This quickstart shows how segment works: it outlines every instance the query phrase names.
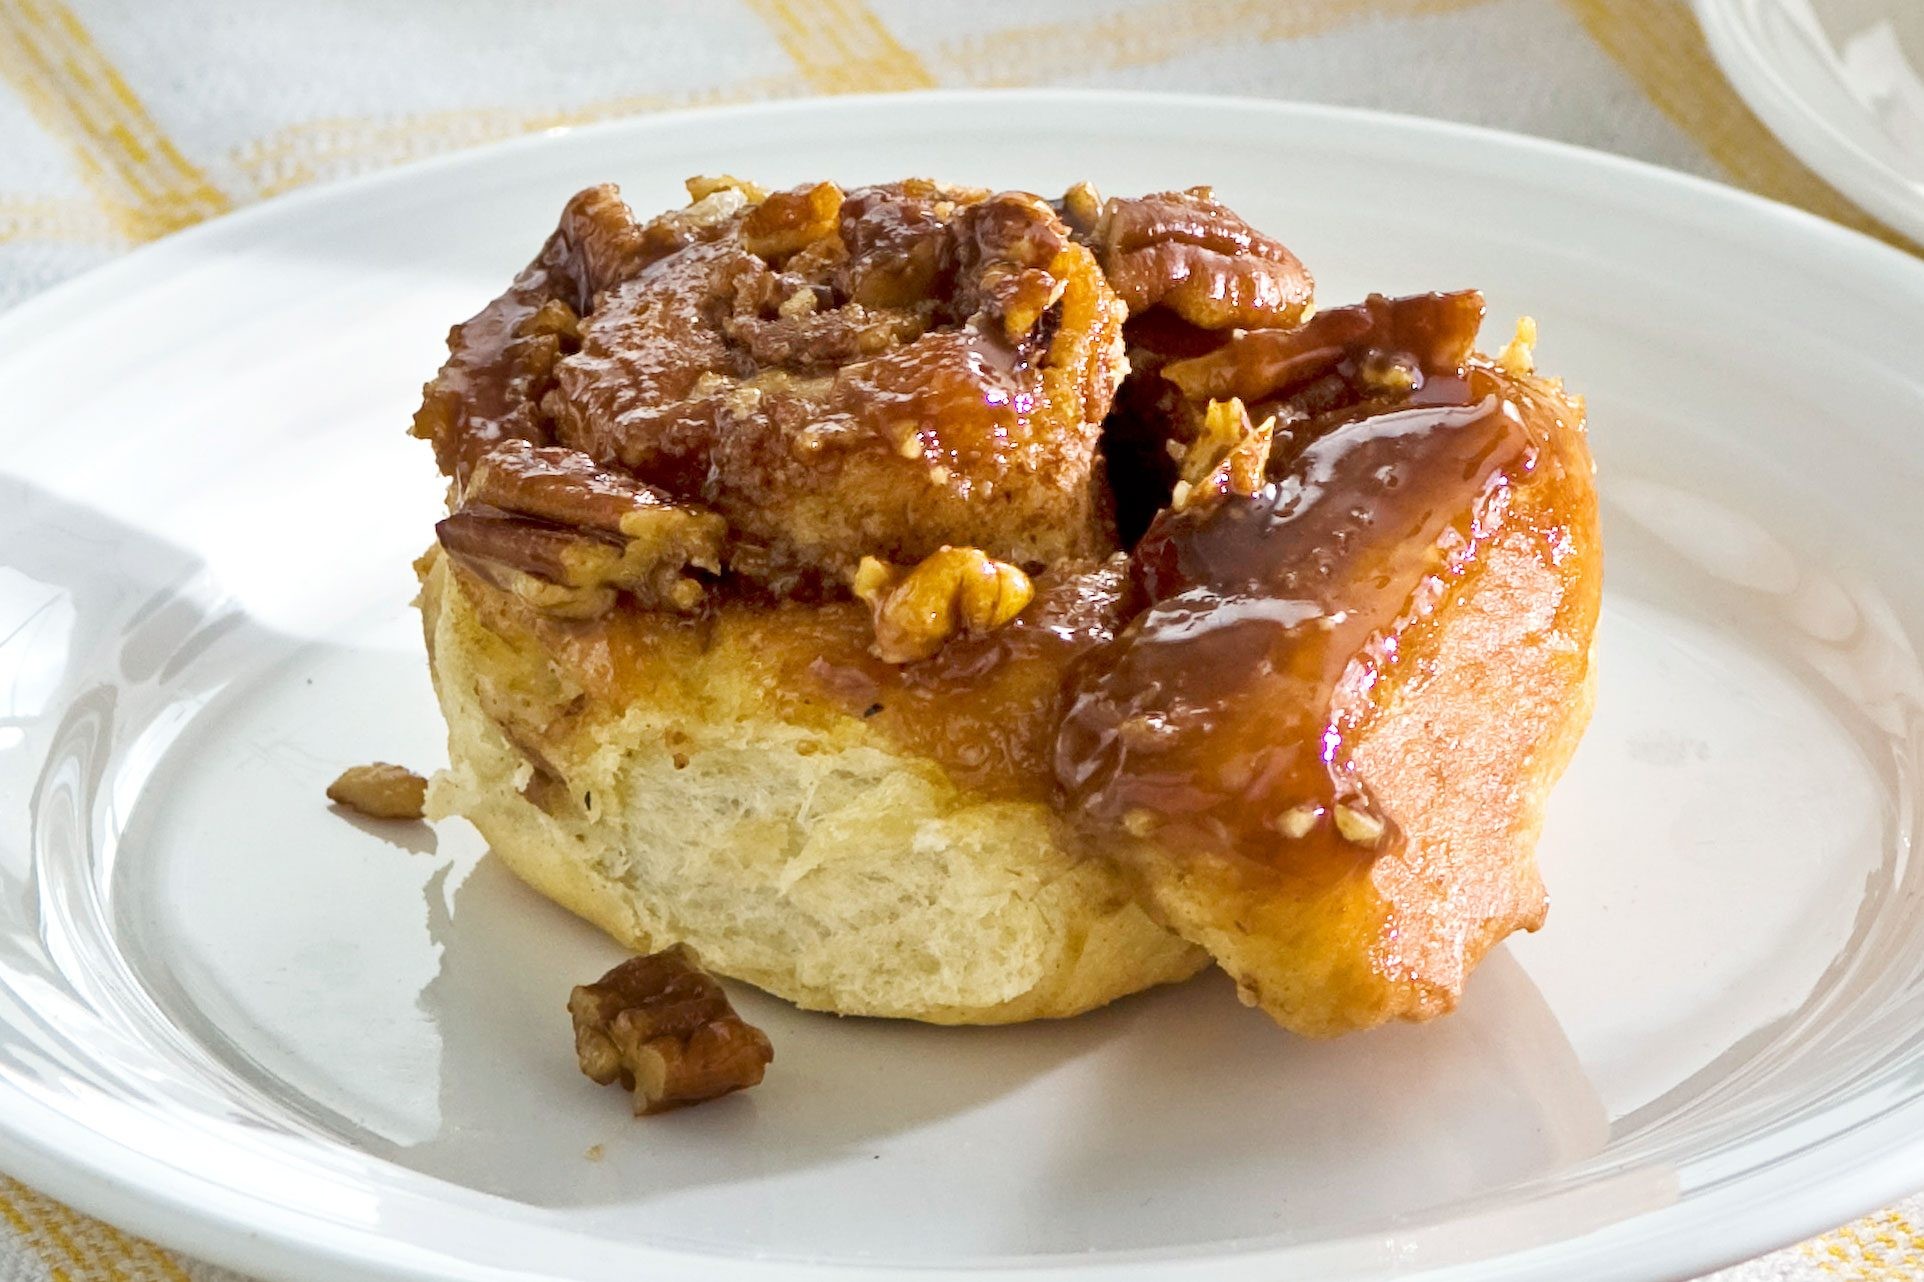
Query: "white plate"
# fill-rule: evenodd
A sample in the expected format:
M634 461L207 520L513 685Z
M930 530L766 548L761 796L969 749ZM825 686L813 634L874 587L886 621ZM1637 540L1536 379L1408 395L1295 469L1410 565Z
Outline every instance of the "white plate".
M1714 55L1749 106L1801 160L1873 215L1924 244L1924 5L1915 0L1697 0L1698 14Z
M1923 630L1924 264L1802 214L1643 165L1487 132L1339 111L1219 100L1027 93L813 102L641 120L517 143L274 203L162 243L0 319L0 1124L0 1165L87 1209L206 1257L290 1278L793 1279L861 1266L885 1277L1147 1278L1676 1276L1821 1230L1924 1183L1924 914L1914 866ZM1489 291L1498 339L1517 311L1542 320L1541 358L1589 395L1607 508L1610 572L1597 720L1555 802L1541 850L1555 902L1546 930L1493 956L1453 1018L1324 1044L1282 1035L1211 976L1071 1022L975 1032L806 1016L740 992L779 1050L763 1089L646 1123L574 1071L563 1004L568 987L615 960L616 948L511 881L457 824L418 840L342 820L320 798L337 768L374 757L433 765L442 739L407 598L441 493L426 448L402 433L447 328L504 285L579 185L615 178L644 211L675 201L683 175L721 169L775 183L922 174L1050 191L1082 175L1120 192L1205 181L1314 265L1327 298L1476 284Z

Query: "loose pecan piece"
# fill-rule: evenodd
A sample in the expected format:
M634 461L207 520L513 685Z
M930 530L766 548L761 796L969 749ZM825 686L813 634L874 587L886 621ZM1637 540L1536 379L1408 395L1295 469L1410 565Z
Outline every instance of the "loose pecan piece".
M380 819L420 820L424 814L426 779L402 766L381 762L347 768L326 790L327 799L368 817Z
M1209 187L1131 198L1111 198L1105 205L1089 237L1108 279L1133 316L1160 305L1171 309L1187 321L1204 329L1253 328L1293 324L1302 317L1313 297L1313 281L1306 267L1284 245L1254 229L1238 215L1215 200Z
M463 492L460 510L436 526L443 545L466 565L541 608L572 617L592 617L608 610L617 590L629 591L646 607L689 610L699 603L703 589L687 572L691 568L717 572L726 525L719 515L673 499L576 451L510 439L478 459Z
M854 578L853 593L873 609L876 655L888 663L905 663L933 656L952 635L988 632L1013 620L1031 600L1034 586L1019 567L992 559L979 549L944 546L907 571L864 556Z
M642 1116L701 1102L761 1083L774 1052L766 1035L737 1016L720 984L702 969L695 951L683 944L657 953L631 959L609 971L597 983L574 987L567 1006L573 1022L577 1057L582 1072L601 1085L617 1082L633 1093L635 1115Z

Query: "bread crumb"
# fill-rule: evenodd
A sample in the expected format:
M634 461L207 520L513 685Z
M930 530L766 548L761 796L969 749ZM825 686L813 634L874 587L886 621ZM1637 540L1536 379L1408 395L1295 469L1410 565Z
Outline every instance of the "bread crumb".
M1538 327L1534 318L1526 315L1518 318L1514 337L1498 354L1495 359L1496 364L1506 372L1514 376L1528 375L1534 372L1534 348L1538 340Z
M598 1143L588 1147L584 1152L584 1157L591 1162L601 1162L606 1154L603 1144Z

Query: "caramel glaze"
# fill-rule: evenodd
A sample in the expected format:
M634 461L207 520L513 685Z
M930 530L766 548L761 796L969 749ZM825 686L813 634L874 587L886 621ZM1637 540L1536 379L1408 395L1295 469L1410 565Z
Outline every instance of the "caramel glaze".
M1135 552L1136 581L1150 603L1113 644L1092 655L1073 680L1073 694L1057 743L1055 766L1068 806L1084 821L1154 838L1167 850L1235 853L1265 864L1355 859L1397 842L1397 829L1356 776L1349 741L1374 708L1374 690L1399 664L1408 632L1432 612L1503 519L1515 487L1530 481L1543 445L1489 370L1473 367L1431 379L1407 402L1344 412L1321 424L1287 471L1256 492L1157 517ZM1336 826L1339 805L1354 813L1348 838Z
M1560 558L1570 537L1559 516L1576 505L1554 501L1561 486L1588 478L1588 456L1557 416L1562 397L1539 396L1535 383L1468 356L1482 314L1481 296L1469 293L1383 299L1325 312L1293 330L1239 332L1216 352L1166 366L1161 375L1199 395L1243 395L1281 422L1267 483L1251 495L1223 494L1183 511L1162 510L1134 550L1134 582L1147 605L1115 642L1091 653L1075 672L1054 761L1066 808L1097 834L1119 829L1174 853L1237 855L1250 867L1287 871L1340 871L1400 847L1403 835L1360 778L1351 750L1397 676L1422 666L1430 617L1475 574L1480 549L1501 532L1527 528Z
M518 275L509 290L449 333L450 358L426 392L411 433L432 442L440 470L460 483L480 456L504 439L518 438L546 444L551 435L538 402L553 383L554 366L572 339L573 320L588 309L596 293L667 247L633 224L612 185L587 189L569 201L559 225L534 261Z
M1262 867L1358 862L1399 842L1394 816L1380 813L1348 754L1388 676L1421 660L1424 621L1462 582L1488 538L1554 508L1549 491L1584 460L1564 457L1549 402L1535 403L1528 382L1464 357L1480 316L1480 300L1464 295L1384 300L1324 313L1296 331L1313 358L1292 359L1293 378L1248 390L1270 410L1347 398L1349 405L1291 421L1262 489L1159 514L1131 556L1041 575L1033 603L1012 623L987 635L958 637L927 661L893 666L873 657L867 609L850 601L798 602L729 595L692 620L622 604L611 616L585 623L514 610L571 679L607 707L667 700L664 678L723 646L755 664L763 693L803 726L854 713L903 751L938 761L958 783L999 798L1052 802L1094 834L1118 827L1170 849L1238 854ZM1387 398L1364 395L1365 370L1389 359L1413 370L1414 386ZM1339 804L1383 825L1370 841L1343 836L1334 820ZM1551 542L1565 534L1547 522L1539 533Z
M1496 535L1525 528L1559 555L1558 486L1587 476L1587 456L1556 414L1565 401L1467 354L1481 316L1481 298L1467 294L1384 299L1326 312L1289 331L1235 333L1217 349L1170 362L1187 379L1240 379L1233 389L1282 421L1266 483L1253 494L1215 494L1183 510L1163 508L1130 555L1062 567L1038 578L1035 600L1013 623L986 635L957 637L927 661L892 666L872 656L869 614L854 601L780 601L734 592L687 619L623 604L601 620L571 622L491 596L581 689L605 709L699 698L703 657L720 651L753 668L756 691L794 725L827 727L854 713L903 752L937 761L957 783L992 797L1051 803L1102 847L1118 829L1174 855L1233 854L1251 871L1344 871L1400 846L1401 832L1360 778L1350 751L1394 677L1424 664L1426 620L1475 574L1479 551ZM1225 348L1250 345L1262 359L1210 363Z
M636 701L670 710L683 698L702 699L712 692L681 687L699 678L704 657L724 653L754 669L759 696L770 699L789 723L826 729L846 715L859 716L900 750L936 761L955 782L991 798L1049 803L1055 795L1052 763L1066 695L1065 676L1079 656L1114 639L1129 615L1131 588L1126 560L1118 556L1100 564L1051 572L1037 580L1035 598L1016 620L990 634L957 638L931 659L908 665L886 664L872 655L873 627L866 607L850 601L816 603L725 600L697 618L683 618L623 603L607 616L588 622L571 622L522 606L498 592L476 593L493 627L528 630L569 679L601 707L616 712Z

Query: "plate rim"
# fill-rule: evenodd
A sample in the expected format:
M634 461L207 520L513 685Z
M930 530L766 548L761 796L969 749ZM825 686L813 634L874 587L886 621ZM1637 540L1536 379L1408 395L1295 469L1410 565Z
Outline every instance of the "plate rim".
M1738 11L1752 8L1745 0L1693 0L1697 16L1714 59L1744 102L1794 155L1846 199L1897 232L1924 245L1924 188L1908 179L1810 106L1763 52L1752 24Z
M167 279L192 251L325 207L465 167L497 164L568 138L660 134L719 118L870 112L884 105L980 105L984 100L1118 112L1161 106L1229 112L1425 139L1506 158L1519 172L1535 163L1617 177L1662 197L1668 216L1721 211L1732 216L1729 231L1824 248L1863 270L1908 275L1924 290L1924 262L1875 238L1797 208L1700 176L1588 147L1475 125L1368 109L1268 98L1092 89L996 89L805 97L662 112L551 129L283 193L135 249L0 313L0 354L23 338L55 330L105 296ZM202 1259L264 1276L338 1278L343 1273L402 1282L505 1276L354 1225L236 1189L104 1136L0 1077L0 1153L9 1171L68 1205ZM1924 1090L1873 1120L1816 1139L1788 1160L1706 1190L1687 1207L1678 1202L1563 1241L1426 1272L1426 1279L1527 1278L1578 1253L1596 1276L1688 1277L1798 1240L1924 1187L1924 1095ZM1259 1276L1297 1247L1276 1246L1174 1260L1049 1260L1017 1266L917 1266L752 1259L639 1243L667 1269L699 1267L707 1277L755 1279L849 1274L961 1279L992 1272L1031 1279L1192 1275L1226 1279ZM1818 1153L1842 1147L1859 1154L1849 1180L1802 1178Z

